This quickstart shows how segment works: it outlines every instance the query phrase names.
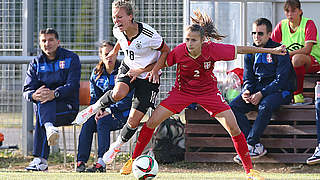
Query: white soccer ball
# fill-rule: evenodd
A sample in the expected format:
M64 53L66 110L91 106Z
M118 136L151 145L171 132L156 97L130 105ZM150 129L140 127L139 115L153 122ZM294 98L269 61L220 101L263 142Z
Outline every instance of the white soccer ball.
M158 164L156 160L152 157L148 155L141 155L135 159L132 165L132 172L136 179L143 180L152 179L157 175L158 171Z

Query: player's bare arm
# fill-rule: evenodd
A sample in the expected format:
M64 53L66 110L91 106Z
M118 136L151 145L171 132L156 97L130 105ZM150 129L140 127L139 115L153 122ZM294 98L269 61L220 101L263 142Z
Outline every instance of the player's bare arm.
M284 45L274 48L265 48L250 46L237 46L237 53L239 54L243 54L260 53L268 53L280 55L285 55L287 52L286 47Z
M126 74L130 77L131 77L130 83L131 82L133 82L138 76L144 72L150 72L153 68L155 66L156 62L155 62L151 64L150 64L144 68L132 69L130 69Z
M168 55L170 51L170 49L166 44L164 41L163 47L160 50L161 54L158 60L151 71L148 73L147 77L149 77L149 82L156 83L160 83L159 73L158 75L158 73L160 69L166 67L165 62Z
M117 42L114 47L109 53L107 57L107 59L111 58L118 55L118 53L121 47L120 48L120 44L117 40Z

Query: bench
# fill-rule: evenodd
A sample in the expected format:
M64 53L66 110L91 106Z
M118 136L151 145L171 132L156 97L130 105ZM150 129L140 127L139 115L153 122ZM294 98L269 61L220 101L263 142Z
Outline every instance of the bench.
M312 155L317 142L315 115L315 110L314 105L295 106L289 105L282 105L280 110L274 113L270 122L261 138L261 142L268 151L267 155L252 161L260 163L305 163L306 159ZM186 121L185 131L186 137L185 143L186 147L185 160L188 162L233 162L233 158L236 154L232 141L230 137L222 126L204 110L201 108L197 110L186 109L185 113ZM314 97L314 90L315 82L320 79L319 74L306 75L304 83L304 92L306 97ZM253 121L256 117L257 112L252 111L247 114L249 120Z

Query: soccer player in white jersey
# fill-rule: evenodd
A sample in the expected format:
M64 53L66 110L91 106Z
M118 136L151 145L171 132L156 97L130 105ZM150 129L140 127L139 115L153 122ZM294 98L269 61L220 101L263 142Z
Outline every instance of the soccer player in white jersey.
M133 89L135 89L132 106L127 123L122 129L117 141L112 144L109 149L104 155L103 159L107 164L112 162L117 153L120 151L120 147L134 135L141 120L147 111L149 107L154 107L154 102L159 89L159 81L158 66L160 66L157 62L163 62L166 58L170 50L162 38L153 28L146 24L134 21L132 4L125 0L117 0L112 3L112 17L115 25L113 29L114 36L117 38L117 42L113 50L109 53L109 57L116 56L121 47L125 54L124 60L120 66L116 84L113 90L107 92L94 104L79 113L75 119L74 124L81 124L83 123L100 109L105 108L106 111L111 111L108 107L123 98ZM126 174L126 172L119 171L123 174Z

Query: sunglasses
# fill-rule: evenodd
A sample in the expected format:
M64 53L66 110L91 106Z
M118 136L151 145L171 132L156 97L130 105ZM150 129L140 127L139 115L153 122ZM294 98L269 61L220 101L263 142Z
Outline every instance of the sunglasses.
M264 32L251 32L252 35L254 35L258 34L258 36L263 36L264 34Z

